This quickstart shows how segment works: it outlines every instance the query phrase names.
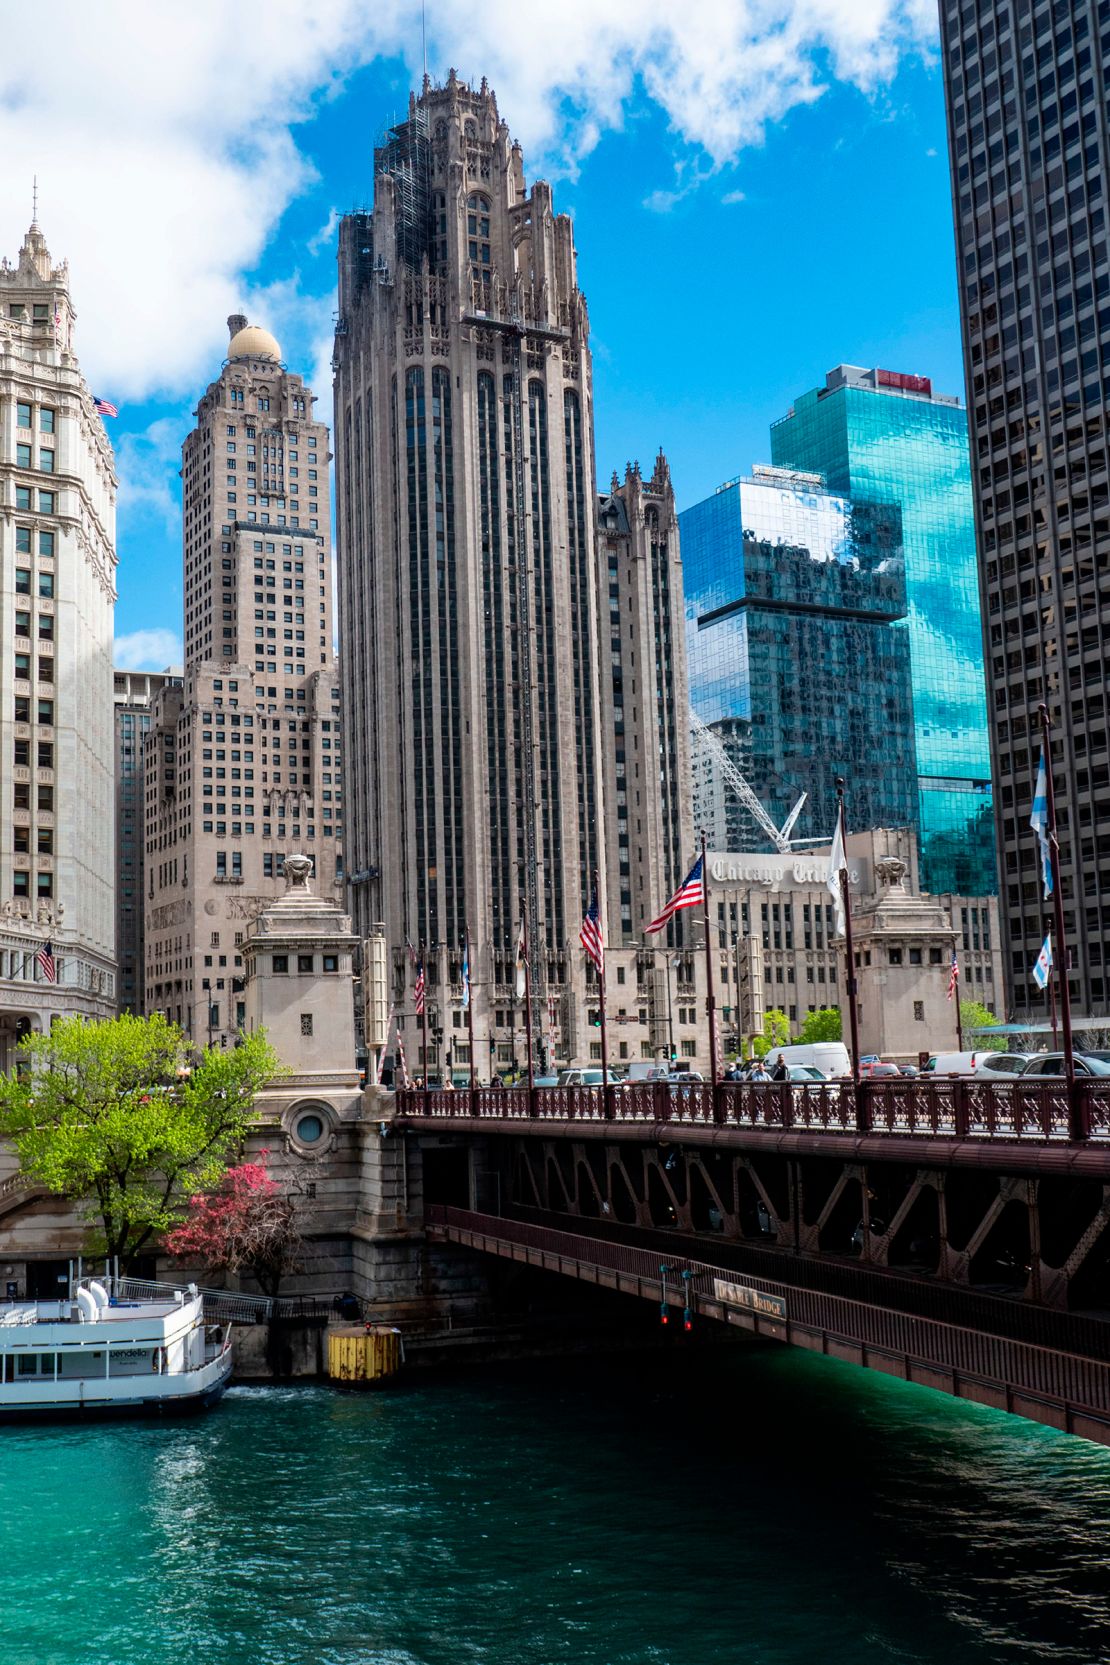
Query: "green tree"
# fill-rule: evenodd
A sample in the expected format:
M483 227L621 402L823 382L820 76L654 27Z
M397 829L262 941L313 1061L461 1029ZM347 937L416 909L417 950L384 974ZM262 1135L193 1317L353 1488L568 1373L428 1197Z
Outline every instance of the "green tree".
M1006 1051L1007 1045L1005 1037L971 1033L999 1025L1000 1020L982 1002L963 998L960 1002L960 1020L966 1044L978 1050L989 1050Z
M188 1048L182 1031L159 1015L143 1018L126 1015L97 1023L74 1017L58 1021L49 1033L29 1035L20 1045L18 1071L0 1079L0 1134L14 1143L23 1170L51 1191L71 1199L94 1227L93 1247L128 1263L157 1235L179 1223L192 1192L215 1184L243 1143L257 1093L283 1070L262 1031L248 1036L233 1050L207 1049L191 1072L187 1070Z
M773 1048L787 1044L789 1037L789 1025L785 1012L777 1007L765 1010L762 1035L753 1039L753 1053L760 1058L768 1054Z
M838 1041L842 1040L842 1022L840 1009L836 1007L824 1007L808 1013L804 1021L798 1039L803 1043L810 1044L819 1042Z

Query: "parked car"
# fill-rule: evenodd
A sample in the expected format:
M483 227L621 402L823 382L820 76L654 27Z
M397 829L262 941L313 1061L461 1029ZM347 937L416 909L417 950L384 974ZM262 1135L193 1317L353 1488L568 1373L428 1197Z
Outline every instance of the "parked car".
M599 1068L585 1068L573 1067L562 1070L559 1074L556 1084L561 1087L574 1086L594 1087L603 1085L603 1071ZM608 1075L608 1084L619 1085L624 1079L609 1068Z
M802 1063L787 1063L785 1067L786 1073L785 1079L790 1082L826 1082L829 1078L823 1071L813 1065Z
M979 1054L977 1073L999 1075L1012 1077L1023 1072L1026 1065L1034 1055L1027 1053L1014 1053L994 1051Z
M1021 1073L1021 1078L1060 1077L1065 1074L1064 1055L1061 1051L1035 1055L1030 1059ZM1089 1054L1074 1053L1075 1075L1101 1078L1110 1077L1110 1063Z
M860 1073L864 1079L888 1078L900 1078L901 1072L897 1064L879 1059L872 1061L861 1060Z
M670 1067L664 1063L641 1060L629 1063L625 1083L666 1081L670 1072Z
M916 1065L908 1063L900 1063L898 1066L899 1074L905 1077L916 1077L921 1073Z
M1008 1074L1016 1073L1011 1066L1000 1061L1013 1057L1026 1057L1027 1055L1009 1054L983 1049L957 1052L939 1052L929 1060L926 1068L929 1073L948 1075Z
M542 1075L534 1077L533 1082L534 1087L554 1087L559 1085L559 1075Z
M671 1084L692 1084L701 1083L704 1079L701 1073L695 1070L678 1068L670 1072L666 1078Z

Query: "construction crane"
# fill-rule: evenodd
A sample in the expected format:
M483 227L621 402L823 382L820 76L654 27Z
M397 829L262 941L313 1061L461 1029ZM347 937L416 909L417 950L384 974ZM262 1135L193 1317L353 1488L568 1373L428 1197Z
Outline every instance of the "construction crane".
M790 836L807 796L805 792L800 796L781 828L777 827L743 775L729 756L719 736L704 723L691 708L689 715L691 736L695 750L699 749L712 760L735 795L748 811L779 853L789 854L792 847Z

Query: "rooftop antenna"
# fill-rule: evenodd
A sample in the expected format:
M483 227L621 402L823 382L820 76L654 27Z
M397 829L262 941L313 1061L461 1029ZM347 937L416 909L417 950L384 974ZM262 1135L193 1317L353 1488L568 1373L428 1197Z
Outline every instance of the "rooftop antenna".
M33 210L32 225L37 228L37 200L38 196L37 185L37 174L33 178Z
M426 30L425 0L421 0L421 27L422 39L423 73L425 79L427 78L428 70Z

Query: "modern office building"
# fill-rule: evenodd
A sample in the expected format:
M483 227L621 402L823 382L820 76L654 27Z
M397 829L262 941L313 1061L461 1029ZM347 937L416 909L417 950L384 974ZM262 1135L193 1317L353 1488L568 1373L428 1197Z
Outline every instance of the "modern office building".
M115 669L114 676L116 855L116 925L117 999L120 1012L143 1013L143 925L144 822L143 743L150 724L153 699L160 689L173 680L180 682L180 675Z
M32 223L15 263L0 262L0 587L5 611L0 669L0 872L0 1067L8 1067L14 1041L29 1028L48 1029L52 1017L73 1013L99 1018L115 1011L115 878L111 648L115 591L115 477L112 451L74 348L74 317L66 263L54 265L40 229ZM44 953L52 949L54 981Z
M793 836L830 837L837 813L836 776L845 777L850 828L917 826L917 791L908 638L899 625L907 611L899 510L889 505L859 504L825 489L819 476L763 466L748 478L732 480L679 516L686 590L687 661L692 708L717 737L775 824L780 827L803 792L808 794ZM712 835L721 849L766 849L767 836L716 778Z
M301 377L286 368L274 337L234 315L226 363L199 403L196 425L183 444L185 676L157 692L144 745L144 1009L162 1011L199 1044L232 1045L246 1018L242 947L247 922L284 890L284 855L303 852L313 858L317 895L340 895L343 884L341 754L338 677L332 647L328 431L312 414L313 396Z
M918 818L923 889L929 892L964 891L982 895L997 888L982 631L966 414L957 397L935 393L928 377L840 364L826 375L824 386L805 392L771 429L772 461L778 465L821 473L829 489L860 503L895 503L900 510L907 607L903 628L908 635L918 776Z
M599 598L591 363L586 303L577 283L572 221L555 211L550 186L525 181L523 159L487 86L467 87L452 73L444 87L425 85L374 157L374 207L341 221L335 393L337 529L352 910L360 937L382 920L393 957L393 991L411 1065L419 1069L413 991L417 967L405 944L424 945L432 1046L459 1023L463 934L470 929L478 1066L510 1044L494 1036L511 1007L517 932L526 910L538 1041L565 1058L582 1050L586 987L578 932L597 869L608 895L599 682ZM450 1050L455 1068L470 1058L463 1029Z
M1107 610L1110 603L1110 375L1110 246L1107 239L1110 37L1105 4L1082 0L1066 6L1011 7L992 0L942 0L940 8L975 500L986 614L986 653L998 819L1001 900L1014 1005L1019 1012L1041 1005L1029 975L1047 924L1035 837L1028 826L1039 745L1038 704L1047 702L1055 728L1054 764L1072 997L1078 1009L1094 1016L1108 1011L1110 952L1110 725L1107 709Z

